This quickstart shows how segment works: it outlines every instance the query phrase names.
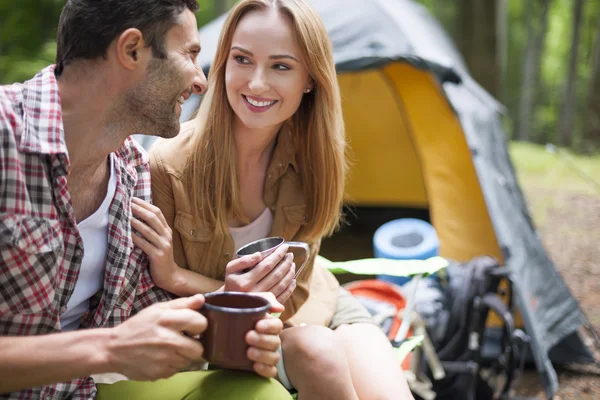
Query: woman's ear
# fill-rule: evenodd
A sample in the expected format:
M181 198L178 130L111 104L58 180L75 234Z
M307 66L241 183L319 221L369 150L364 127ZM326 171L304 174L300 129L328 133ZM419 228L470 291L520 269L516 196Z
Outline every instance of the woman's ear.
M307 93L306 94L310 92L314 89L314 80L311 79L309 83L306 88L305 87L304 93Z

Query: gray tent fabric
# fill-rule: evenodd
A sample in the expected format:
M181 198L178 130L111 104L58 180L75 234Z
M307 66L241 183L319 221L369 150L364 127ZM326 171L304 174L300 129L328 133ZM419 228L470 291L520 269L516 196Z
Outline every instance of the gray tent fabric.
M462 125L497 237L504 252L506 263L516 281L516 300L532 342L533 358L542 378L547 396L552 397L558 389L558 381L549 354L561 361L594 362L593 357L580 338L578 330L584 322L583 314L543 247L531 219L522 193L517 183L500 120L505 108L472 79L459 52L441 26L424 7L409 0L311 0L312 5L322 17L333 44L337 73L376 68L390 62L406 62L429 71L436 76L450 104L455 111ZM203 49L198 60L207 73L215 53L218 37L226 15L222 15L201 29L200 34ZM192 96L184 106L182 120L187 120L200 102L199 96ZM148 149L154 139L147 137L138 137ZM561 350L561 344L568 350Z

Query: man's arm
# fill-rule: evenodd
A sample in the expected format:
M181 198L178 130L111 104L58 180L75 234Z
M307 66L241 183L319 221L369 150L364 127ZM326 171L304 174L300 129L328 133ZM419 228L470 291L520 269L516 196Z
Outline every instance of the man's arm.
M144 310L134 317L117 327L87 330L38 336L22 337L0 337L0 393L16 391L52 383L62 382L99 373L117 372L135 380L154 380L168 377L202 358L203 348L198 341L185 335L194 336L198 335L206 329L206 319L197 311L203 303L203 296L193 296L155 305Z
M6 393L53 383L69 381L78 377L84 377L92 374L110 371L106 347L111 331L107 329L89 330L38 336L20 337L0 337L0 393Z

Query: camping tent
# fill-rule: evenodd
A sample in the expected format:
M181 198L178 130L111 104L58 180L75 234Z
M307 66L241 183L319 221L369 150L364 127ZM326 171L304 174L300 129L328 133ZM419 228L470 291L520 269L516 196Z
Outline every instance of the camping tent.
M353 164L347 189L348 203L376 208L410 207L427 210L440 238L440 255L462 262L483 254L495 256L512 271L518 284L516 299L527 333L531 336L534 359L549 397L557 391L558 381L550 359L565 361L592 361L591 356L576 332L585 320L580 309L540 243L512 167L500 121L503 107L471 78L461 57L439 24L423 7L408 0L313 0L312 4L323 19L333 44L341 91L348 137L352 151ZM202 48L200 63L208 72L225 15L200 29ZM184 106L184 120L197 106L199 99L194 95Z

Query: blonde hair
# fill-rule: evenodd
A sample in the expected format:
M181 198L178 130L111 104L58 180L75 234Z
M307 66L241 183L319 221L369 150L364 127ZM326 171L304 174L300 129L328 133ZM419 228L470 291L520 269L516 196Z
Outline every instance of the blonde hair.
M208 79L209 88L203 99L196 119L194 151L192 158L190 188L195 211L219 233L227 232L227 219L229 214L242 221L247 221L240 199L233 134L233 111L227 99L225 83L225 71L234 32L239 22L247 12L257 10L276 9L291 19L301 53L309 73L314 81L314 89L304 96L298 109L284 124L291 132L293 138L306 207L306 223L302 229L302 237L308 240L317 240L323 236L332 234L341 222L344 186L347 167L345 153L346 143L340 96L331 43L321 19L305 0L242 0L233 7L224 24L219 40L216 55L211 67Z

